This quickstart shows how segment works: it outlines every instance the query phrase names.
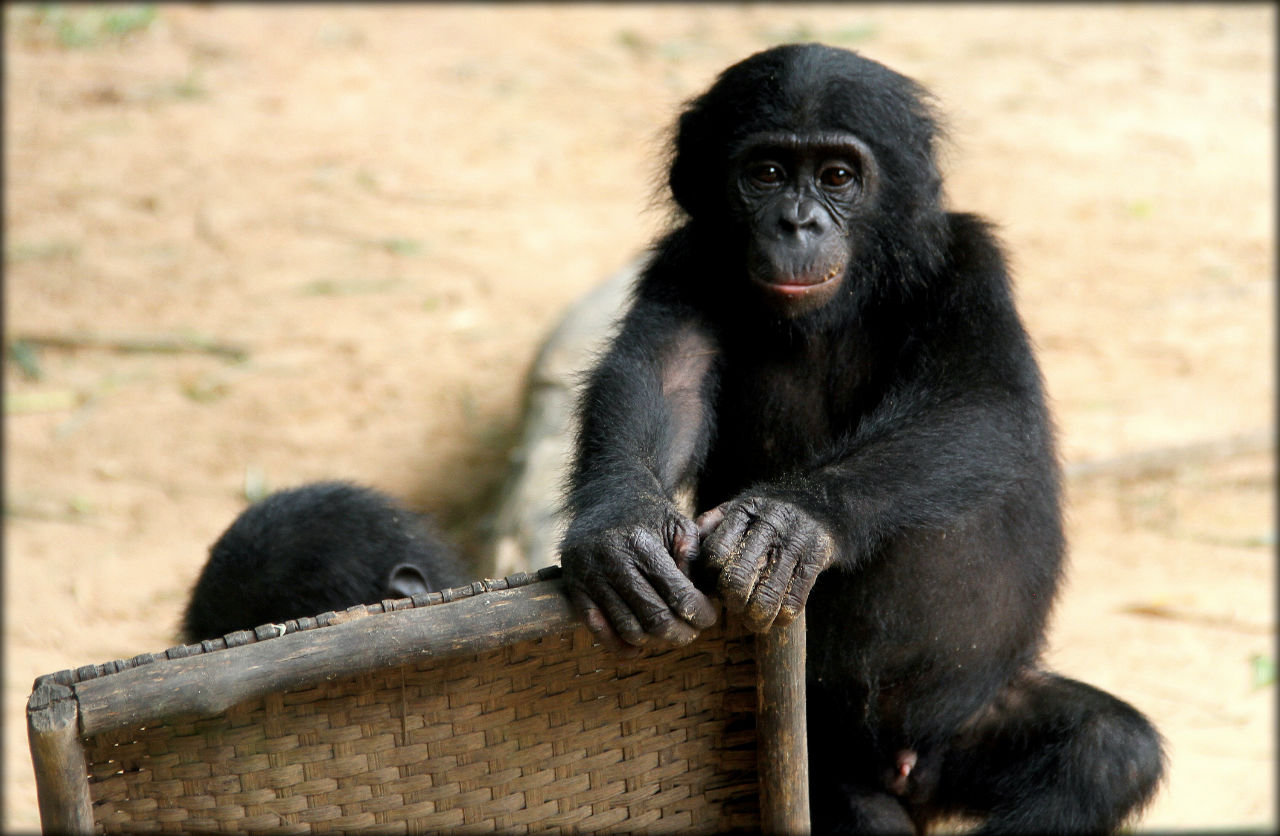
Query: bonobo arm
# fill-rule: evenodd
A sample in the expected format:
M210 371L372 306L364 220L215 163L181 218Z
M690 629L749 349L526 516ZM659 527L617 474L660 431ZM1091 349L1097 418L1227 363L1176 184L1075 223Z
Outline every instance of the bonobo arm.
M717 348L708 331L691 311L678 304L644 297L643 291L626 317L611 348L594 371L580 405L581 424L567 502L571 518L561 549L565 579L571 598L596 636L613 649L643 645L654 639L683 645L716 620L716 609L685 575L700 546L697 527L674 503L675 492L696 476L708 449L713 424L710 403L715 388Z
M903 324L913 333L883 398L823 458L774 481L755 485L699 517L703 556L727 607L742 611L749 626L758 630L789 621L801 610L818 575L835 562L851 568L901 531L926 528L945 530L975 508L1015 489L1023 493L1048 492L1038 507L1056 509L1057 473L1041 381L1028 341L1015 312L1000 255L979 230L971 230L969 258L945 278L947 284Z

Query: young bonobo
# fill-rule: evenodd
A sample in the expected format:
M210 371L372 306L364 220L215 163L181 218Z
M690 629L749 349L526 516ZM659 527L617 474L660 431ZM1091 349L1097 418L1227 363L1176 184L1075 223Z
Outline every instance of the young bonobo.
M687 219L658 244L612 346L593 373L580 405L582 423L567 503L571 517L561 559L569 594L600 641L619 650L689 641L717 618L709 593L759 632L807 611L811 799L815 831L911 832L948 813L980 817L984 832L1095 832L1115 829L1149 801L1162 775L1161 738L1144 716L1114 696L1044 670L1038 661L1063 559L1060 477L1039 369L1015 307L1001 247L983 219L943 209L934 148L939 129L925 91L914 82L855 53L814 44L765 50L726 70L680 117L668 183ZM677 502L691 491L697 518Z
M210 548L210 556L192 592L182 627L183 641L194 642L240 630L390 598L400 598L459 585L470 581L452 551L423 519L376 491L341 482L322 482L278 492L248 507Z

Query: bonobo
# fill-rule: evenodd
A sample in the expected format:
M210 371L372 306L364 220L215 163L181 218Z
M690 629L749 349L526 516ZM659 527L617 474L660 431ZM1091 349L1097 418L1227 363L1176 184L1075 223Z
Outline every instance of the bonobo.
M1103 691L1044 670L1038 662L1064 555L1060 477L1040 373L1013 301L1002 248L982 218L943 209L935 149L940 127L925 90L909 79L848 50L793 44L765 51L731 67L679 117L668 184L686 218L657 244L612 345L592 373L580 403L581 425L567 499L570 521L560 548L567 589L594 635L615 650L687 642L718 617L710 593L757 632L807 611L811 799L815 831L912 831L946 814L979 817L985 832L1107 831L1117 827L1149 801L1163 773L1162 739L1140 712Z
M469 580L452 552L425 520L376 491L343 482L321 482L278 492L248 507L210 548L210 556L194 587L181 630L187 643L220 636L234 631L345 608L464 584Z

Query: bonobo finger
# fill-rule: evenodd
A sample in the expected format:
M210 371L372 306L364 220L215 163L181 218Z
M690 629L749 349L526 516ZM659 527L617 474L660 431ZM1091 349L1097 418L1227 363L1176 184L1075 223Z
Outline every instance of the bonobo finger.
M637 647L645 645L649 638L636 615L626 601L609 585L603 584L593 591L597 601L603 611L614 633L626 644Z
M696 636L697 630L691 627L692 620L700 617L698 602L689 593L700 596L686 576L680 572L664 544L648 532L641 531L630 538L635 559L632 570L612 578L613 589L626 603L647 635L666 642L686 644Z
M661 641L676 646L684 646L693 641L698 635L698 630L673 614L670 610L665 610L660 613L655 613L653 619L648 627L649 634Z
M695 523L698 529L699 537L705 539L714 529L720 525L725 515L726 502L703 513L696 518Z
M676 575L663 570L661 562L657 564L649 579L673 612L687 623L698 629L703 629L714 624L717 618L717 611L708 598L699 591L691 581L691 568L701 549L698 526L691 520L682 517L677 523L671 550L680 574Z
M734 555L724 564L718 583L718 588L726 604L734 611L743 611L760 580L767 559L776 539L776 530L757 516L746 531L739 544Z
M700 540L698 526L688 519L680 519L677 524L672 540L671 554L679 571L687 577L690 572L690 566L697 557L700 550Z
M760 578L744 610L744 619L749 629L761 633L771 627L780 616L780 609L798 562L803 558L804 541L796 537L793 532L785 532L775 538L772 549L760 574Z
M729 562L735 558L741 546L741 542L748 530L753 517L738 503L731 507L723 505L699 518L705 518L719 511L720 520L714 529L709 531L702 544L702 554L708 566L716 570L722 570Z
M695 587L685 575L678 573L655 573L651 579L654 587L665 601L670 610L684 622L698 630L704 629L713 625L718 617L717 609L707 597Z
M793 575L793 580L788 585L787 589L784 593L781 604L770 626L785 626L793 622L803 609L803 602L797 603L798 597L791 592L796 580Z
M609 651L618 653L624 657L638 654L639 650L623 642L613 629L604 613L585 593L578 590L570 590L569 595L572 602L582 617L585 624L594 637Z
M644 642L652 639L675 644L686 644L694 638L697 632L689 624L677 617L660 595L645 579L639 579L635 585L621 587L617 590L619 595L626 600L640 627L644 632ZM630 636L623 636L629 640Z
M828 533L818 529L809 541L796 566L783 599L778 621L784 624L791 622L803 609L820 573L830 566L835 556L835 543Z
M595 638L611 652L620 652L633 647L625 643L612 628L607 619L600 609L593 607L584 611L584 622Z

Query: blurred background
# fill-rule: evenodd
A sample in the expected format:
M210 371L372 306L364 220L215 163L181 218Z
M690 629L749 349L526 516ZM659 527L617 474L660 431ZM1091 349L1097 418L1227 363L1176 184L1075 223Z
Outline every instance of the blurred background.
M950 120L944 163L950 204L994 219L1011 251L1021 309L1041 355L1069 473L1072 569L1056 613L1048 661L1059 670L1118 693L1152 716L1168 739L1172 773L1140 829L1274 827L1274 480L1273 415L1275 12L1270 5L479 5L199 5L5 5L5 137L4 832L30 831L39 824L22 710L35 675L167 648L208 546L250 499L268 490L333 476L373 485L432 511L474 553L520 426L523 380L540 340L565 307L641 251L672 217L661 188L669 127L679 107L729 64L775 43L815 40L856 49L930 86Z

